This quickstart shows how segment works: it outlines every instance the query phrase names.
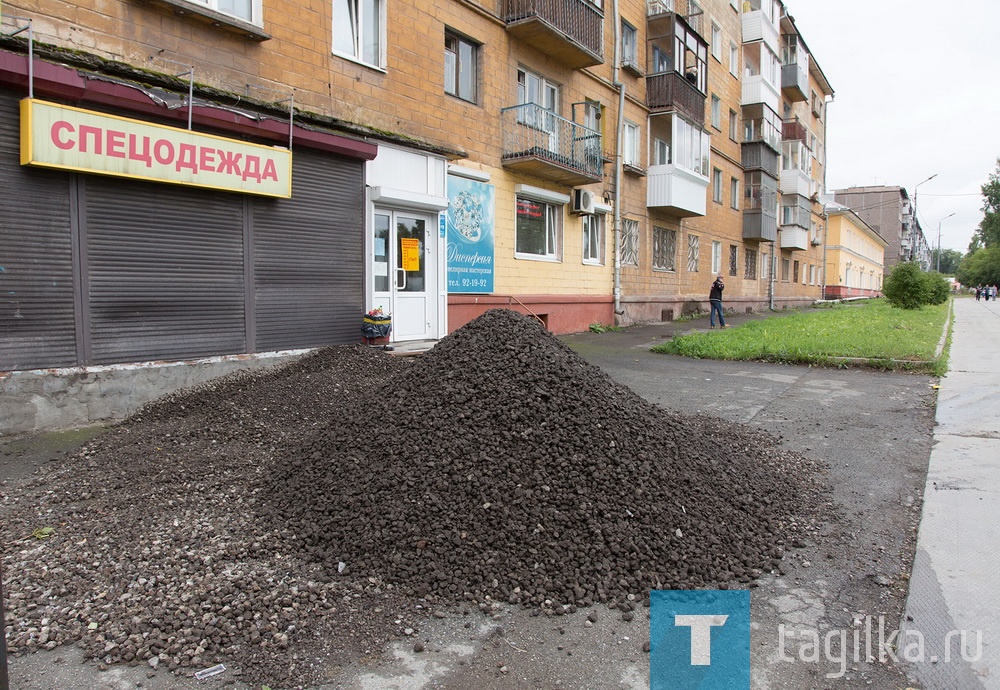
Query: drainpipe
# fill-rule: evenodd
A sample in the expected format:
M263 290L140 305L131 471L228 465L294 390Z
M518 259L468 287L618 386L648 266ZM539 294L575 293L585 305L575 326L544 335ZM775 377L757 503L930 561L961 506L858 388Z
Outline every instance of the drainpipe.
M621 220L621 183L623 151L623 139L625 94L625 85L620 80L620 55L621 25L619 11L619 0L614 0L613 7L615 24L614 29L613 84L618 90L619 99L616 126L616 135L614 169L614 184L615 194L613 214L614 255L613 304L616 326L620 317L623 313L621 307L621 247L622 243Z

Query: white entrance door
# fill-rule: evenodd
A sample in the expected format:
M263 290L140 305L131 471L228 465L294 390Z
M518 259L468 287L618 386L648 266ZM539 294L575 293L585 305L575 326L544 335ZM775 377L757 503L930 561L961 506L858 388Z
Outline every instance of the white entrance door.
M436 261L437 222L431 216L415 212L376 209L374 215L374 252L373 259L374 299L373 307L380 307L392 316L392 341L431 339L435 338L437 278Z

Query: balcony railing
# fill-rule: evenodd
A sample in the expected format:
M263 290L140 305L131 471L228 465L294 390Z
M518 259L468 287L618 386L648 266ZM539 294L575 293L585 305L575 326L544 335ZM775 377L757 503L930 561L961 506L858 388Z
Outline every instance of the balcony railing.
M708 179L691 171L676 165L656 165L649 167L647 177L647 207L665 210L676 216L683 217L706 216Z
M570 67L576 69L603 63L603 14L597 6L585 0L504 0L504 18L509 32Z
M776 178L779 174L780 164L780 154L773 148L761 141L745 142L741 145L741 163L744 170L750 170L759 169Z
M782 66L782 74L781 78L782 94L789 100L793 102L801 102L809 100L810 91L809 84L808 67L799 63L790 63Z
M785 141L796 141L808 142L808 131L804 125L798 120L787 120L782 123L782 139Z
M654 111L672 109L677 109L699 126L705 126L705 97L691 81L677 72L666 72L646 76L646 88L647 106Z
M573 122L535 104L523 104L506 108L501 111L501 124L503 137L502 160L504 166L553 181L572 186L602 181L604 160L601 133Z

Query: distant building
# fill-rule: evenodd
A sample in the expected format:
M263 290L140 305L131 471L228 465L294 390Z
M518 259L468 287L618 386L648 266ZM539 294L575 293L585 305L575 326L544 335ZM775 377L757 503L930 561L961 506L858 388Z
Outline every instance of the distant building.
M826 282L824 293L826 299L838 299L848 297L874 297L880 294L885 270L885 253L889 244L881 235L850 208L837 204L829 204L827 209Z
M930 246L915 214L916 199L911 200L906 189L898 186L863 186L834 191L835 201L850 208L888 243L885 253L885 267L890 268L900 262L917 261L923 270L930 269L931 259Z

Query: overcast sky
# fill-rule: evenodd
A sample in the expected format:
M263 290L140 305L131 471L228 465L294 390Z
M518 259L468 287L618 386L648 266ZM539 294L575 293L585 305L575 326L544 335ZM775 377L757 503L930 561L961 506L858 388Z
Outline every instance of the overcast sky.
M953 0L944 4L927 0L786 0L786 7L835 92L834 102L828 106L827 143L828 151L827 190L866 185L897 185L907 189L912 199L916 185L934 174L938 176L916 189L918 214L929 245L936 248L940 222L942 247L965 251L982 217L980 187L996 169L1000 150L1000 0Z

